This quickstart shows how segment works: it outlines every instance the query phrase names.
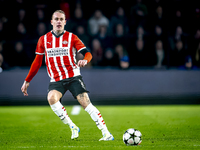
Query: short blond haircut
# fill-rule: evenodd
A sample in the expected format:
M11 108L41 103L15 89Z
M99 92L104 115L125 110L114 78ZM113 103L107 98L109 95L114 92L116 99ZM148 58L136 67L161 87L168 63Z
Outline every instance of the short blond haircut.
M52 18L53 20L53 16L55 13L59 13L64 14L65 17L65 12L61 10L57 10L52 14Z

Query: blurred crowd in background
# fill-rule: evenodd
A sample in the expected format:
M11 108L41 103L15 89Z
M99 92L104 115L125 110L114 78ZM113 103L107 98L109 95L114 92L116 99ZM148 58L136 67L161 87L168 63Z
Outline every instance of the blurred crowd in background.
M42 0L0 0L0 68L4 70L14 67L26 67L30 66L35 57L35 50L39 37L53 29L50 23L52 14L55 10L60 9L64 11L66 15L67 22L65 30L72 32L78 36L92 53L93 58L87 67L112 67L124 69L134 68L158 68L196 69L200 68L200 6L196 0L110 0L58 0L54 1ZM77 59L82 59L81 55L77 53Z

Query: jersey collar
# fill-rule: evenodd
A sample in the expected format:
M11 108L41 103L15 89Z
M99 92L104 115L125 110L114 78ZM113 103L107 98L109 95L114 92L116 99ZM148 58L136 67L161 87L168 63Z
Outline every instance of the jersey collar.
M58 38L64 34L65 33L65 29L61 34L57 35L53 32L53 29L51 32L54 36Z

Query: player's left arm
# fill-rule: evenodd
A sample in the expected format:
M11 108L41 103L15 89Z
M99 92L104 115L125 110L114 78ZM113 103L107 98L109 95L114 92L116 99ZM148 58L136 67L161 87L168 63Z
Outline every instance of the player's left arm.
M84 56L83 60L79 60L77 65L80 67L84 67L86 65L90 62L92 58L92 54L89 52L84 44L77 36L73 34L74 44L73 46L77 49L77 51L83 55Z
M86 65L90 62L92 58L92 55L86 48L80 51L80 53L84 56L83 60L79 60L78 62L78 66L80 67L84 67Z

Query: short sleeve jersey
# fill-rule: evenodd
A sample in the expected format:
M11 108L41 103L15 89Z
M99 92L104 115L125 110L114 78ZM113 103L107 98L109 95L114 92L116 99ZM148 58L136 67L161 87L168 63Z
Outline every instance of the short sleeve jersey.
M51 82L56 82L64 79L69 78L80 75L80 69L76 64L76 60L75 58L76 54L76 50L79 52L85 48L86 48L82 41L74 34L69 32L65 31L60 36L56 36L52 31L40 37L38 41L36 50L36 54L41 55L45 55L45 62L47 67L47 71L50 78L51 78Z

